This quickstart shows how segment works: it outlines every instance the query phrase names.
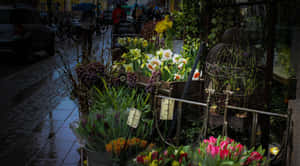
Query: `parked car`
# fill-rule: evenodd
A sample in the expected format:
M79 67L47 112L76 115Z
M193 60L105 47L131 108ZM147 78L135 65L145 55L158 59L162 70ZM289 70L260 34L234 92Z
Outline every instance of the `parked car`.
M55 33L53 29L48 26L41 23L40 17L40 13L36 10L31 8L27 8L5 7L0 7L0 54L6 53L6 55L12 55L17 56L19 60L26 60L30 56L34 55L34 52L45 50L51 56L55 54Z

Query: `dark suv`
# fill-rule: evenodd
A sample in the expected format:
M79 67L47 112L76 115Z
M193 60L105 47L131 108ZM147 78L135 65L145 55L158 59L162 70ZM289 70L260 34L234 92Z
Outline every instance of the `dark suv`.
M50 56L54 55L55 51L55 33L47 26L42 24L40 20L40 14L37 10L30 8L25 8L3 7L0 6L0 53L3 55L13 55L17 56L19 60L26 60L28 56L32 56L34 52L45 50Z

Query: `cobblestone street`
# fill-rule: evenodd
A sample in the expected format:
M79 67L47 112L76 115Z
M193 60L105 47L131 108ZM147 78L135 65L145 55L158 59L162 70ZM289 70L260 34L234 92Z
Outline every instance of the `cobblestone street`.
M1 94L0 101L2 108L0 115L1 125L0 142L0 156L2 163L9 163L9 165L24 165L41 166L45 165L49 166L56 165L77 165L80 157L77 151L79 147L74 136L69 127L70 122L78 119L78 110L76 105L68 96L65 79L60 69L63 67L59 56L54 56L33 64L10 75L2 77L0 80ZM111 42L110 37L111 30L109 29L105 35L104 46L101 42L101 37L97 36L94 43L93 50L94 56L99 56L103 47L109 49ZM76 57L77 49L71 45L65 44L60 50L67 55L69 64L73 70L76 65ZM106 51L107 57L110 52Z

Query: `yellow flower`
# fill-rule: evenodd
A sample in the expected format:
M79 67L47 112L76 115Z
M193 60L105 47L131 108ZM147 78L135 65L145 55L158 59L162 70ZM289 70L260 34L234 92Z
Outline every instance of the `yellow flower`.
M143 42L143 46L144 48L148 46L148 44L147 40L144 40Z
M158 166L158 160L153 160L151 164L148 166Z
M155 27L155 31L158 33L162 33L166 31L167 29L172 28L173 22L169 20L169 16L167 16L169 15L165 16L165 19L157 23Z
M172 166L179 166L180 165L178 161L173 161L172 164Z
M147 150L152 150L155 145L156 144L150 143L147 148Z
M149 164L151 160L151 156L149 157L150 156L145 156L144 158L144 162L147 166L148 162ZM150 154L151 154L151 153L150 152Z
M136 45L138 43L138 39L136 38L134 38L134 44Z
M127 56L126 52L125 54L124 52L121 57L124 58L128 57Z
M133 40L129 37L128 36L127 40L129 43Z
M134 70L133 69L133 65L131 64L126 64L122 65L124 66L126 72L133 72Z
M145 148L147 144L147 141L146 140L142 140L140 144L141 149L142 148Z
M112 144L108 143L110 144L106 144L105 147L107 152L112 152Z
M136 138L136 144L140 143L141 140L138 138Z

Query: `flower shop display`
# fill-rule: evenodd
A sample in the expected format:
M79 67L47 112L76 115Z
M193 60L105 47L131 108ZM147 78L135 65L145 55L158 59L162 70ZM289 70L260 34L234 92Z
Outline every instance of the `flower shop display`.
M143 152L138 155L137 156L134 160L133 164L139 166L191 166L191 160L190 155L192 154L188 154L188 151L190 151L190 147L188 146L184 146L186 147L173 148L175 147L168 147L168 148L164 150L162 149L158 149L150 151Z
M254 148L250 149L239 143L234 140L227 137L223 137L219 136L218 139L212 136L204 140L198 145L178 147L178 148L173 147L169 147L166 149L161 148L156 150L148 151L143 152L136 156L134 160L135 165L140 166L222 166L226 165L231 166L238 166L242 165L247 166L252 166L265 165L267 162L266 157L263 156L265 151L260 147L255 150Z
M105 145L106 152L110 153L114 157L120 159L120 161L123 161L128 162L129 159L134 157L138 153L147 149L151 149L155 146L154 145L153 143L148 143L148 141L146 140L140 139L135 137L126 139L122 137L111 141Z
M101 152L106 151L112 153L113 159L122 164L126 162L127 156L128 148L125 142L129 145L135 145L135 147L145 148L152 133L152 119L145 118L147 117L150 111L150 106L148 103L149 96L144 93L139 93L135 90L122 87L107 87L107 85L104 81L104 90L95 89L91 110L87 118L81 119L78 127L74 130L80 137L84 139L85 145L88 150L94 152ZM135 129L127 125L129 112L131 108L135 108L141 112L141 116L139 124ZM114 148L114 151L110 150L110 147Z
M143 38L139 38L135 37L136 38L127 37L123 37L125 38L118 38L118 42L121 46L126 48L128 50L137 48L143 51L148 51L152 49L154 49L154 43Z
M227 137L223 137L219 136L218 139L212 136L208 139L204 139L197 150L197 154L194 159L194 163L198 163L201 166L211 166L232 165L236 166L239 165L252 166L265 165L267 161L264 156L265 150L260 147L255 150L254 148L248 149L243 145L236 141Z
M207 57L205 67L205 88L211 83L215 92L211 100L215 105L218 105L217 112L224 110L226 94L223 92L230 91L230 104L238 106L248 107L249 103L250 96L254 93L257 88L259 84L259 80L257 78L257 60L255 55L250 53L249 48L243 48L236 43L230 44L220 43L210 50ZM247 118L247 113L236 114L239 118Z
M109 72L108 68L99 62L90 62L92 63L84 64L80 64L76 66L75 71L76 74L73 74L69 67L65 65L63 71L64 69L64 72L67 76L70 82L71 88L71 97L77 101L79 105L79 111L85 115L89 112L90 100L90 90L95 86L102 90L103 86L102 80L110 80L111 76Z
M100 87L103 86L102 81L102 79L106 79L108 77L108 73L106 67L102 64L99 62L95 62L85 65L82 64L77 66L75 70L78 77L78 80L88 88L92 88L92 86L96 86Z

